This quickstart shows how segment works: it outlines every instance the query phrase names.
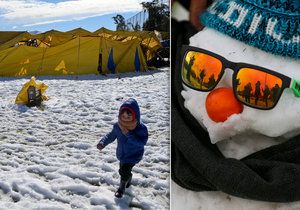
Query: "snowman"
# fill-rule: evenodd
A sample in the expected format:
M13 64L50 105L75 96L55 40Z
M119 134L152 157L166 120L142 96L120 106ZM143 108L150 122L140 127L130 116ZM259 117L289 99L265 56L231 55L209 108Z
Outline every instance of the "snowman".
M190 39L190 46L183 46L180 57L177 61L177 68L172 80L172 179L179 185L189 190L202 191L198 193L184 190L176 185L172 186L172 206L178 209L189 206L188 208L221 209L243 208L248 209L300 208L300 172L300 27L300 3L295 0L283 0L279 1L271 0L226 0L224 1L215 1L202 16L202 21L207 27ZM182 202L188 199L193 202Z

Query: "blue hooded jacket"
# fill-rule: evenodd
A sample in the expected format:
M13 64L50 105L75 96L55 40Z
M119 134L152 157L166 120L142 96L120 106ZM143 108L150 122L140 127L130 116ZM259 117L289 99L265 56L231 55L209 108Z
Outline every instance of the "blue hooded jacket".
M142 159L144 151L144 147L148 139L148 132L147 128L144 124L140 122L140 112L138 104L135 99L130 98L121 105L120 110L124 107L127 107L131 109L135 112L135 117L137 121L137 125L135 129L128 132L125 136L122 132L118 124L119 123L114 123L112 131L102 138L99 142L100 145L101 143L104 147L112 142L117 138L117 144L116 155L118 159L121 163L125 163L136 164Z

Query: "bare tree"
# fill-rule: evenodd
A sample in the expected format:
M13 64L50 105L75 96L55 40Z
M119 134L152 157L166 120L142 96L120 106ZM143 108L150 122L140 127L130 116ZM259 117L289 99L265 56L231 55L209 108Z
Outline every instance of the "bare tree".
M169 9L168 5L161 3L158 2L158 0L154 0L151 2L143 2L141 3L145 11L146 10L147 10L149 14L149 18L148 19L144 24L143 29L149 31L157 30L160 31L169 31L169 19L170 21L169 13Z

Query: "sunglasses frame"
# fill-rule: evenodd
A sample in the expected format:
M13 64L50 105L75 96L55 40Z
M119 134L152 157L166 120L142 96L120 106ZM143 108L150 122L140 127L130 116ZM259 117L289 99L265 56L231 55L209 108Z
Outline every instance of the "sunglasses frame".
M180 73L182 81L185 85L192 89L203 92L208 92L214 89L218 85L224 74L226 69L228 68L234 71L232 78L232 86L235 98L239 101L245 105L256 109L267 110L273 109L277 104L285 88L292 88L294 92L297 91L299 95L300 88L296 81L287 76L263 67L241 62L234 62L230 61L223 57L210 51L204 49L191 46L187 45L183 45L181 50L180 57ZM250 68L270 74L279 78L282 80L282 85L280 91L276 100L271 107L257 107L240 100L237 94L237 87L236 80L238 72L243 68ZM189 51L197 52L206 54L211 56L217 59L221 62L222 66L219 77L216 81L215 85L211 88L206 90L201 90L190 85L186 83L184 79L182 74L185 57ZM297 93L296 94L297 97Z

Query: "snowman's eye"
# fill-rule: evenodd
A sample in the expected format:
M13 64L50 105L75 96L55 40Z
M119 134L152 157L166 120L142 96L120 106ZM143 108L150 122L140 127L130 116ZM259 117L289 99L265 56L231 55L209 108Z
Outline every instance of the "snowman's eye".
M234 87L238 100L253 107L265 109L268 109L274 106L278 100L282 92L282 82L281 78L265 72L251 68L241 68L237 74L235 83Z
M223 74L222 67L222 62L218 59L210 55L204 53L198 52L190 51L186 53L182 67L182 78L184 82L196 89L203 91L208 91L213 89L217 84Z

